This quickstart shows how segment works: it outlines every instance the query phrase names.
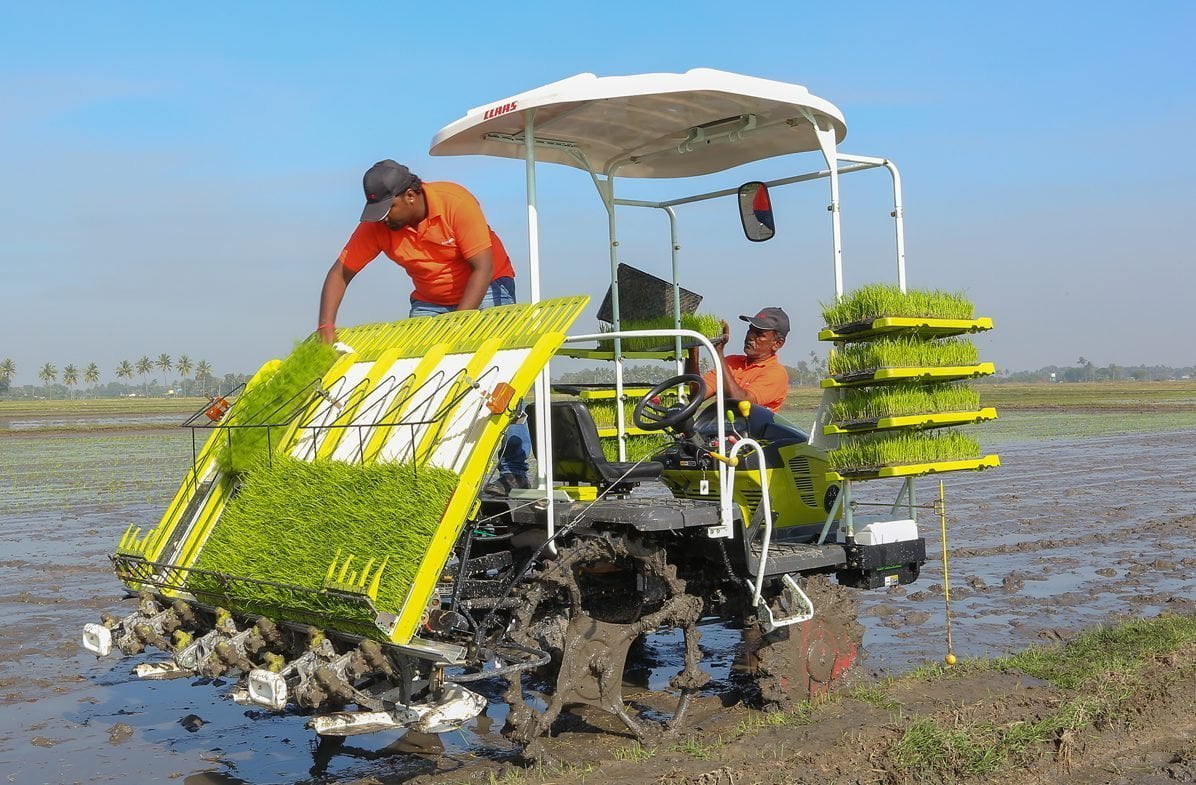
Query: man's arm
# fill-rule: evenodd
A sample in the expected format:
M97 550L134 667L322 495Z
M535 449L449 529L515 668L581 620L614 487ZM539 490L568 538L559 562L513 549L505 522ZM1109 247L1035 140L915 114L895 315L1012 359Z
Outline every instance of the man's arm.
M735 384L730 375L730 370L724 358L724 348L729 339L729 327L726 321L722 321L722 334L709 339L716 349L716 360L722 364L724 375L724 397L734 397L728 384ZM700 375L699 355L700 347L695 346L689 349L685 367L686 374ZM709 399L717 393L712 382L708 379L705 397ZM694 385L691 385L690 394L695 392ZM712 371L705 375L713 378ZM736 389L741 389L736 385Z
M750 390L741 386L735 378L729 365L724 356L724 343L718 343L716 347L718 361L722 364L723 374L723 393L725 399L748 400L755 404L760 403Z
M347 287L356 274L338 260L331 267L325 279L321 292L318 325L318 332L321 339L326 343L334 343L337 339L335 327L338 311Z
M491 284L493 273L493 253L491 248L487 248L464 260L472 268L461 299L457 306L457 310L470 310L477 309L485 295L487 287Z

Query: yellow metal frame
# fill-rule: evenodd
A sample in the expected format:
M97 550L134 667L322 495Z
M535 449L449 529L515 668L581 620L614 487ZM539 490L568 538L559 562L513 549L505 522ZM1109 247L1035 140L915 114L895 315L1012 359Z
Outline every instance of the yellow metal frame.
M449 502L417 572L396 624L389 637L391 642L402 644L409 642L416 630L449 556L486 477L501 434L509 423L506 415L492 415L476 443L460 476L460 481ZM529 390L536 377L564 340L566 334L561 331L542 334L532 347L530 354L508 382L520 397ZM588 298L572 298L580 301L573 318L578 314Z
M577 397L582 400L600 400L615 399L618 390L612 389L595 389L591 390L587 389L579 390ZM652 385L625 385L623 389L624 397L641 397L652 389Z
M983 470L1000 466L999 456L992 454L981 458L930 463L910 464L880 467L874 470L841 473L835 471L827 472L825 476L828 482L840 482L844 480L861 480L900 477L913 477L945 472L971 470Z
M841 341L845 342L865 340L893 334L916 334L923 337L944 337L985 331L993 329L992 318L984 317L972 320L943 319L919 317L881 317L857 329L842 330L833 328L822 329L818 334L819 341Z

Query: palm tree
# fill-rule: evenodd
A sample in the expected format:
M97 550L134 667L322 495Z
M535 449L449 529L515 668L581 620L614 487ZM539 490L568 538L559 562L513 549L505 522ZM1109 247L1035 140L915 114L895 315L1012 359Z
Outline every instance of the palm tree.
M122 360L115 371L118 378L127 380L131 380L135 372L133 365L128 360Z
M40 380L47 385L47 387L55 381L57 376L57 369L52 364L47 362L40 370L38 376ZM47 389L47 398L49 393Z
M143 394L148 397L148 384L145 378L153 371L153 363L148 356L144 356L136 362L136 370L138 374L143 376Z
M815 376L820 379L828 374L828 369L826 360L814 350L809 351L810 361L810 367Z
M176 363L176 368L181 375L184 394L186 393L187 384L187 380L190 375L194 365L189 355L180 355Z
M63 368L63 382L69 389L71 398L73 399L73 387L79 382L79 373L77 368L73 364L69 364Z
M100 372L98 367L94 362L89 364L83 373L83 377L86 383L92 386L93 397L94 397L95 389L100 379Z
M10 359L6 358L0 365L0 379L6 383L10 382L15 375L16 371L15 363Z
M199 360L195 368L196 374L196 378L199 382L201 386L201 395L207 396L207 382L212 373L212 366L205 360Z
M163 372L163 390L165 395L167 388L166 372L173 368L172 359L169 355L162 352L154 363L157 368Z

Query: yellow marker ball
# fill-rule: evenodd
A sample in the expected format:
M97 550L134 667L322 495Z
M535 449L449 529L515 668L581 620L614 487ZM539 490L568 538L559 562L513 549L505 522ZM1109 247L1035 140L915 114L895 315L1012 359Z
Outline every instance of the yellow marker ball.
M956 664L957 660L956 656L952 653L948 653L944 659L945 663L949 666L953 666Z
M745 417L749 416L751 409L752 404L748 401L744 400L738 403L738 409L741 415L741 416Z

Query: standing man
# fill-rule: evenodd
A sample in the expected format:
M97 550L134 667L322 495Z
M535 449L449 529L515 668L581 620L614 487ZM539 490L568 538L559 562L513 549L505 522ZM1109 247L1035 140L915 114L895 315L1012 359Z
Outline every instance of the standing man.
M405 166L387 158L371 167L362 178L366 201L360 222L325 278L320 299L318 333L325 342L336 342L336 317L348 285L360 270L383 253L407 272L414 286L410 299L409 317L430 316L458 310L480 309L515 303L514 274L510 259L497 235L489 227L477 199L462 186L448 182L423 182ZM507 429L500 461L500 480L487 486L489 493L529 487L527 458L530 434L525 423L515 423Z
M749 326L744 342L744 354L724 356L724 346L728 339L724 321L724 335L714 341L718 360L723 365L724 394L725 399L746 400L776 412L782 407L788 392L788 374L775 355L785 342L790 326L788 315L780 307L766 307L754 316L740 316ZM715 373L712 369L704 377L708 399L716 394ZM698 370L697 349L692 349L687 362L686 372L696 374Z

